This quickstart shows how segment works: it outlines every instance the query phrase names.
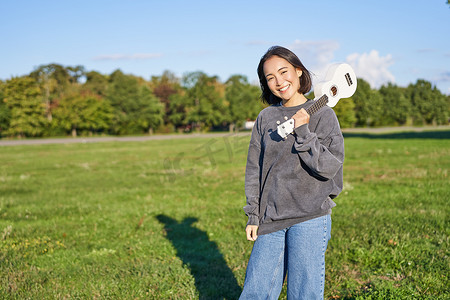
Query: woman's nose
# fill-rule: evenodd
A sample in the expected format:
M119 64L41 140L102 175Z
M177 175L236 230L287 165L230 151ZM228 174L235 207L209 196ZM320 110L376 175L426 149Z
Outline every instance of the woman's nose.
M276 84L278 86L279 86L283 83L283 79L281 77L277 76L275 76Z

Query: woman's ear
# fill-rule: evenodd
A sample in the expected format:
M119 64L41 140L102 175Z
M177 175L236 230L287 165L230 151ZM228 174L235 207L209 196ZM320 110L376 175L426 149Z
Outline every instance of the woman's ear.
M298 75L298 77L301 77L302 73L302 70L298 68L297 70L296 68L296 71Z

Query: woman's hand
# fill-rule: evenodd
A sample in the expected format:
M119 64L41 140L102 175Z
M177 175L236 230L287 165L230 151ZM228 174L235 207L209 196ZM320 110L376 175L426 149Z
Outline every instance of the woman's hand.
M255 241L256 240L258 236L257 235L258 226L256 225L247 225L245 231L246 229L247 240L251 241Z
M296 114L291 118L294 119L294 128L296 128L302 125L309 123L310 115L306 112L307 111L303 108L296 112Z

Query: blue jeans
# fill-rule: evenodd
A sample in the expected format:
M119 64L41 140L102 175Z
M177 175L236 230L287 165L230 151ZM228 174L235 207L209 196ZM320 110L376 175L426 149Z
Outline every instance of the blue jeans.
M287 273L287 299L323 299L325 275L325 253L328 242L331 237L331 216L328 215L297 224L285 229L258 237L254 244L247 268L244 286L240 299L278 299L284 279Z

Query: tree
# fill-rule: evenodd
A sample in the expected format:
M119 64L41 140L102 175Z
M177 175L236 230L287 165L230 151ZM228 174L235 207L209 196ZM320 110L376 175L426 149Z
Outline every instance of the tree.
M86 73L84 67L80 65L74 67L70 66L66 67L67 72L69 75L69 83L70 81L73 85L74 84L80 83L80 80L83 76L84 78Z
M444 95L434 86L429 82L420 78L415 84L410 84L407 89L407 93L412 105L413 122L418 125L427 124L447 124L449 115L449 98Z
M341 128L349 128L353 127L356 121L355 110L354 111L355 105L352 98L342 98L344 99L340 99L337 105L333 107L337 117L338 117L339 123Z
M183 76L183 83L186 88L186 99L189 104L186 108L188 122L190 123L193 129L200 130L207 129L213 126L221 125L226 119L226 109L223 101L224 98L221 92L221 87L216 76L209 77L204 72L193 72Z
M5 83L1 81L0 82L0 136L1 138L3 132L7 130L9 127L11 117L11 113L9 109L4 100L5 99L4 95L4 91Z
M407 122L410 115L411 108L411 104L409 100L405 95L405 90L389 82L387 86L382 86L379 90L379 92L382 97L383 101L383 105L385 108L385 113L382 119L382 125L405 125Z
M23 137L28 136L41 136L48 123L46 122L45 113L45 108L42 102L42 96L41 91L35 79L28 77L18 77L7 81L3 91L4 95L4 100L10 112L10 122L9 127L6 131L7 136L8 135Z
M175 94L172 94L169 98L169 107L168 111L171 112L167 114L167 119L169 123L173 124L176 129L181 130L187 130L188 121L187 117L187 113L189 105L189 100L186 96L186 92L187 91L183 90Z
M250 85L248 82L247 77L240 75L233 75L226 82L225 96L228 106L229 113L230 131L231 132L243 125L246 120L255 120L258 114L264 106L263 105L259 98L260 94L260 90L258 86Z
M113 108L114 116L112 120L111 129L114 134L123 134L132 132L133 130L130 125L130 114L138 110L139 86L137 80L130 76L124 74L119 70L115 70L110 76L110 82L106 91L106 98Z
M151 132L161 124L164 111L162 106L146 85L139 85L138 79L132 76L123 74L119 69L111 74L110 79L110 83L106 92L106 98L110 103L114 110L114 115L111 129L115 133L121 134L134 133Z
M56 89L59 94L63 93L72 80L68 70L64 66L55 63L51 64L38 66L34 71L30 73L30 77L34 78L38 82L41 84L44 81L50 79L54 79L57 85Z
M77 84L79 83L79 79L84 75L84 66L69 67L65 67L61 65L52 63L54 64L42 65L40 66L30 73L30 77L34 78L39 84L43 92L43 98L42 100L45 106L45 114L50 123L52 120L52 110L55 106L55 100L64 97L65 94L73 93L72 87L77 88Z
M75 93L75 94L62 98L58 104L58 106L54 111L56 126L60 126L74 137L78 135L80 131L89 132L89 134L96 132L107 130L111 119L112 119L112 109L108 102L105 101L96 95L90 94L80 95L82 94Z
M181 88L180 81L174 74L168 71L164 71L162 76L158 77L154 76L151 78L150 85L152 89L154 94L160 101L164 106L164 123L167 124L171 122L169 117L172 113L171 109L170 100L171 96L181 92Z
M152 135L155 129L159 127L163 122L164 110L164 106L152 93L150 89L146 86L141 86L139 96L139 110L137 111L135 119L139 128L143 131L145 131Z
M382 105L382 99L380 95L377 90L372 90L368 82L363 79L357 79L357 89L352 97L355 107L356 126L379 126L381 123L380 119L383 113L384 109Z
M91 71L91 72L86 73L86 81L83 85L82 89L85 90L89 91L99 96L104 97L106 94L106 90L108 86L108 76L105 76L95 71Z

